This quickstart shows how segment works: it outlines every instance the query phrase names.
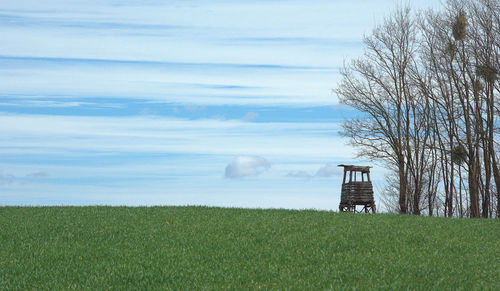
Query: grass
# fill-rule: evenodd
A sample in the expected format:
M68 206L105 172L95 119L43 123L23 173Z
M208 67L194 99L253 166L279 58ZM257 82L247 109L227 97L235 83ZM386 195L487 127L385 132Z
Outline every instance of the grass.
M315 211L231 209L198 207L0 207L0 290L123 289L139 290L162 289L180 290L209 289L253 290L258 289L320 290L329 289L410 289L427 290L464 289L500 289L500 220L451 219L392 215L369 215Z

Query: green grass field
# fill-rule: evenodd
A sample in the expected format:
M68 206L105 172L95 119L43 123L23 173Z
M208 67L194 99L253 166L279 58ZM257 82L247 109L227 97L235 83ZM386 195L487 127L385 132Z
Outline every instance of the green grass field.
M464 289L500 289L500 220L451 219L378 214L372 215L310 211L233 209L194 207L0 207L0 290L123 289L170 289L174 290L215 289L247 290L264 289L316 290L333 289L416 289L423 290Z

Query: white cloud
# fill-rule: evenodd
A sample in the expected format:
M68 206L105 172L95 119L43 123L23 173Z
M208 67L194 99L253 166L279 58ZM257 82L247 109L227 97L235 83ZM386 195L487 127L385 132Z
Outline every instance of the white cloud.
M342 175L343 171L337 166L329 164L328 164L324 166L320 168L319 168L315 175L315 177L329 177L338 176Z
M256 156L239 156L234 158L232 162L226 166L225 173L225 178L241 178L251 176L256 176L268 170L271 166L269 162L264 158Z

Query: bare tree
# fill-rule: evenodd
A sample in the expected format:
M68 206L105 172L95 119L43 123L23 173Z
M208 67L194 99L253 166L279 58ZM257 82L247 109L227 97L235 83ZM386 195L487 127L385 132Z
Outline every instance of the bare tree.
M365 51L363 56L345 65L341 72L342 80L335 92L340 96L340 101L359 110L363 113L361 117L347 121L343 125L343 134L350 138L351 144L359 149L358 155L374 160L383 161L388 168L397 171L399 179L399 213L409 213L408 205L413 205L411 211L415 214L420 214L420 205L422 174L421 166L424 161L423 155L426 139L428 135L422 128L423 113L426 109L420 107L421 101L410 86L410 77L411 67L416 64L414 57L417 49L416 34L416 24L409 7L397 9L382 25L375 28L370 36L364 37ZM410 194L408 186L411 179L415 184L414 190Z
M358 155L381 162L397 176L397 185L389 185L384 192L387 204L394 203L394 195L397 191L397 205L387 206L402 213L437 215L441 213L447 216L491 217L500 215L500 171L498 163L500 102L498 97L500 93L499 75L500 71L500 0L447 0L444 10L427 12L420 15L412 14L409 7L399 8L369 35L364 38L365 51L362 56L344 65L341 71L342 79L335 91L342 103L353 107L360 112L359 117L344 122L342 134L349 137L351 144L358 148ZM394 175L388 181L394 182Z

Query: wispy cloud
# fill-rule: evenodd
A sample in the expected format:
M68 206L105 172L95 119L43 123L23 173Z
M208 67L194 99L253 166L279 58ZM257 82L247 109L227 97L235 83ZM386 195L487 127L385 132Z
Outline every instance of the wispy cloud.
M246 121L250 121L254 120L259 117L259 114L254 112L249 112L243 116L242 120Z
M219 154L226 155L238 155L242 153L253 155L307 157L312 160L352 155L352 150L342 145L346 142L335 134L338 129L338 123L298 123L290 122L252 123L235 120L219 120L209 119L193 120L148 116L119 117L81 116L64 116L1 114L0 119L0 135L9 138L3 140L0 146L0 153L45 152L58 152L62 154L77 151L84 153L135 153Z
M271 70L332 70L336 68L326 67L303 66L293 65L263 64L247 63L213 63L191 62L182 62L166 61L148 60L126 59L85 58L72 58L50 57L18 56L0 55L0 61L2 61L9 65L38 65L49 64L58 65L62 64L75 65L104 65L127 66L143 66L154 67L162 69L168 68L177 69L189 68L202 70L207 68L228 69L235 69L258 70L264 69Z
M314 37L281 37L277 36L273 37L237 37L225 39L222 42L227 45L243 45L266 46L296 46L323 47L333 48L335 47L343 49L350 47L359 48L363 41L359 38L341 39L322 37L312 38Z
M269 63L210 63L131 59L38 57L4 56L0 57L0 75L4 81L0 86L4 94L21 95L80 96L79 102L87 102L87 98L96 98L100 96L117 98L142 99L166 103L208 105L228 105L295 106L334 105L337 101L336 97L330 94L332 75L336 74L336 68L289 65L280 65ZM276 79L286 80L285 83L273 81ZM23 86L29 82L29 87Z
M85 102L75 101L63 101L41 100L18 100L14 101L12 100L5 102L0 102L0 106L28 107L56 107L60 108L73 107L88 106L101 107L105 107L105 104Z
M314 177L311 174L305 171L293 171L291 172L290 172L286 175L287 177L296 178L308 179Z
M314 178L325 178L338 177L342 176L343 172L339 167L334 165L329 164L325 164L327 165L322 166L317 170L315 174L312 174L306 171L302 170L296 171L292 171L287 174L286 177L297 178L307 178L305 179Z
M205 106L188 105L185 105L184 108L186 111L191 112L201 111L205 110Z
M0 186L7 186L13 183L15 179L15 176L11 174L2 172L0 170Z
M38 172L34 172L26 174L26 177L31 178L48 178L49 176L49 174L45 172L40 171Z

